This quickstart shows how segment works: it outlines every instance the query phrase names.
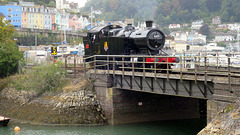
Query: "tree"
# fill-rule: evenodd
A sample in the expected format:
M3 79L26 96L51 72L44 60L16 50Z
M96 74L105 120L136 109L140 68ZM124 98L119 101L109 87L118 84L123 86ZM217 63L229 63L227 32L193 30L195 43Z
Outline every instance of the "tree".
M55 7L55 5L56 5L54 1L50 1L48 5L50 7Z
M18 67L18 61L22 59L23 55L20 51L19 53L18 47L16 47L16 43L12 40L15 29L14 28L12 25L10 25L8 21L4 21L2 17L0 17L0 77L5 77L16 72Z
M208 25L207 24L203 24L201 28L200 29L200 33L203 35L209 36L210 35L210 31Z
M221 0L206 0L206 5L209 11L214 12L219 10L220 8Z

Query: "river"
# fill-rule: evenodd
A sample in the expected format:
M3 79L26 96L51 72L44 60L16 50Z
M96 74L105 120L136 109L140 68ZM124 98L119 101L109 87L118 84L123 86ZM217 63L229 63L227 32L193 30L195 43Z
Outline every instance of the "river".
M196 119L193 119L189 120L184 120L162 121L153 122L137 123L132 124L112 125L90 126L38 126L27 124L11 123L6 127L0 127L0 135L16 135L14 134L21 135L196 135L202 128L206 126L206 120ZM19 132L15 132L14 129L15 126L19 126L22 130Z

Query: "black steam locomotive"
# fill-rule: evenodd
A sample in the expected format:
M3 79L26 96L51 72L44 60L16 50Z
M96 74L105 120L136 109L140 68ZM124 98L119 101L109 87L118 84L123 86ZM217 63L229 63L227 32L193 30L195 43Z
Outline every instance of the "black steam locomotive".
M129 25L124 28L123 28L119 26L111 25L96 27L88 31L87 36L83 38L84 45L85 51L85 57L95 55L148 55L149 57L144 60L148 63L149 62L148 66L153 65L150 63L156 61L154 58L150 56L158 55L160 50L164 47L165 41L165 35L158 29L156 29L152 28L152 21L146 21L146 28L142 30L137 30L131 25ZM164 57L156 59L159 62L166 62L168 61L170 63L179 62L179 59L175 57ZM137 62L138 61L143 61L143 59L138 58ZM125 61L130 61L130 59L125 59ZM162 66L158 68L167 68Z

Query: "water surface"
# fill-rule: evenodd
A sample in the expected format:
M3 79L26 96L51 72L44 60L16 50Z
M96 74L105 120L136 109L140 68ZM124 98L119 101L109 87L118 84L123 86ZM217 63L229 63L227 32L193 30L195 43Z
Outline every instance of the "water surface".
M185 120L163 121L151 122L139 123L129 124L117 125L113 125L91 126L38 126L27 124L11 123L6 127L0 127L0 135L16 135L14 134L23 135L196 135L202 128L206 126L206 122L205 120L197 119L193 119L189 120ZM13 130L15 126L19 126L22 130L16 134Z

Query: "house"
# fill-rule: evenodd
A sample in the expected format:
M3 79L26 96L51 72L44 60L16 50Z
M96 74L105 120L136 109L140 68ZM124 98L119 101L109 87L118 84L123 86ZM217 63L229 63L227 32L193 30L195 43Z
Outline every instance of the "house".
M70 3L69 5L68 1L64 0L56 0L56 8L59 9L70 9Z
M204 21L202 20L197 20L193 22L192 23L191 29L195 30L199 30L202 26Z
M196 32L190 32L192 33L186 32L187 33L179 32L173 32L169 34L174 37L174 40L178 40L190 42L194 42L198 44L206 44L206 38L207 36L200 34Z
M228 29L228 25L226 24L219 24L217 28L215 29L218 30L224 30Z
M206 44L206 38L208 37L199 33L195 33L193 34L188 34L187 37L187 41L189 42L193 42L197 44Z
M75 13L74 15L70 15L69 18L69 28L74 31L77 31L78 29L82 29L82 25L79 19L81 18L81 16L77 16Z
M193 22L191 23L193 24L203 24L205 22L202 20L197 20Z
M52 28L52 19L53 9L48 7L46 7L42 10L44 10L43 16L43 20L44 24L42 25L44 25L44 29L51 30Z
M198 23L194 23L193 25L192 23L191 29L195 30L199 30L202 26L203 24Z
M187 34L182 32L173 32L169 34L174 37L174 41L175 40L187 41Z
M228 29L232 30L230 31L235 31L239 30L240 26L240 24L236 23L234 24L226 24L228 25Z
M22 18L21 24L22 28L29 28L29 7L23 6L22 5L22 9L21 20Z
M60 10L65 9L77 9L79 7L78 4L78 3L71 2L70 4L67 0L56 0L56 8L58 9L62 9Z
M217 42L221 42L224 41L222 42L227 41L231 41L235 40L234 36L230 35L216 35L215 37L215 41Z
M189 49L189 44L186 43L186 41L176 40L172 42L171 41L170 48L172 49L176 52L181 52L190 50Z
M169 29L174 29L181 28L181 25L179 24L169 24Z
M55 23L53 23L54 27L58 28L56 29L59 30L67 30L69 27L69 15L71 14L64 12L66 11L62 10L55 9L54 8L53 13L55 16Z
M212 18L212 24L221 24L221 20L220 16L215 16L217 17Z
M85 17L83 17L83 30L85 28L90 24L87 18ZM102 24L104 24L104 21L102 21Z
M11 25L12 24L15 27L21 27L21 6L17 6L17 3L11 3L7 5L1 5L0 8L0 12L5 16L7 21L9 21Z

